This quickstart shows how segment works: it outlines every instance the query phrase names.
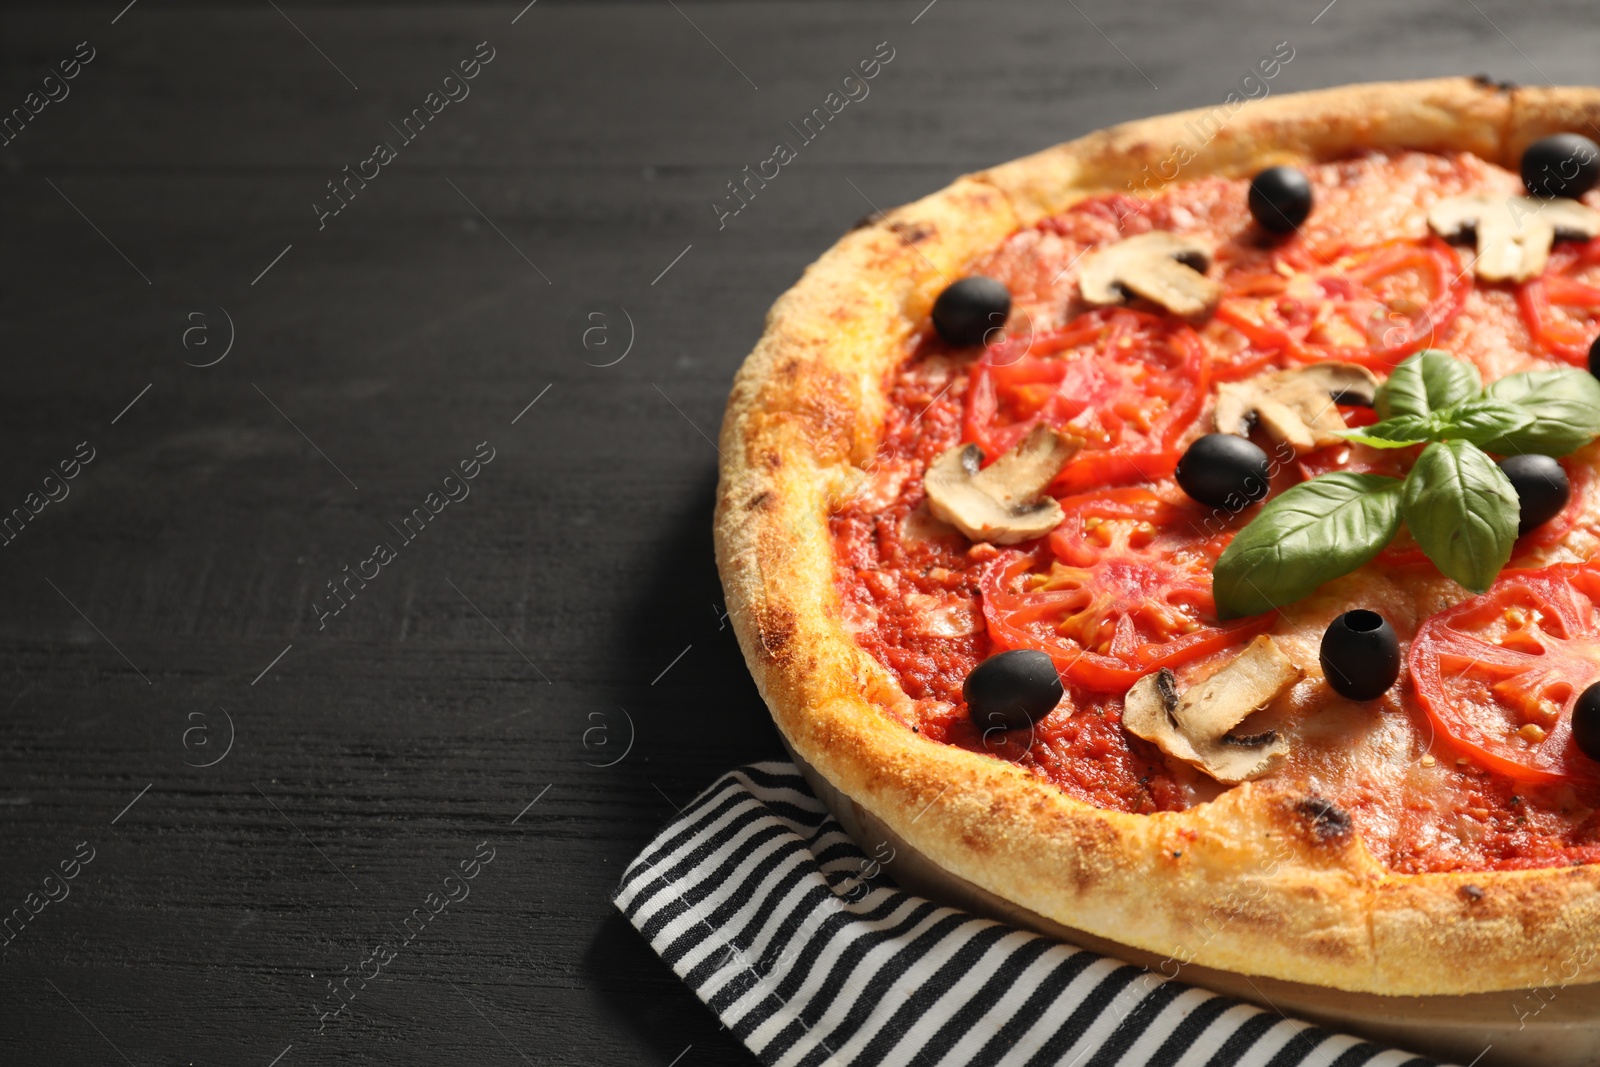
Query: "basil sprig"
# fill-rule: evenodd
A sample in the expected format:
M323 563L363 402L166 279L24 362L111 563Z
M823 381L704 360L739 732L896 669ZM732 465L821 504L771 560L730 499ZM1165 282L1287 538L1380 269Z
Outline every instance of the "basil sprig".
M1476 368L1439 350L1425 350L1401 363L1379 388L1374 402L1380 422L1343 433L1346 439L1385 449L1427 444L1404 480L1338 470L1294 487L1268 502L1219 557L1213 569L1213 594L1220 619L1262 612L1294 601L1371 560L1393 539L1403 521L1420 547L1444 574L1476 593L1486 590L1510 557L1519 522L1519 501L1510 481L1487 453L1565 455L1600 436L1600 380L1578 370L1534 371L1508 376L1484 388Z

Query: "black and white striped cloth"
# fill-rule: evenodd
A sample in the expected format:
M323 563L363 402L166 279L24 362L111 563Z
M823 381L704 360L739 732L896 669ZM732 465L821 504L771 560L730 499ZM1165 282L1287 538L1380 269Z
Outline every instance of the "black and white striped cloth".
M1192 1067L1431 1067L1437 1062L1378 1046L1175 982L1143 969L931 902L895 888L827 812L791 762L763 762L729 772L687 806L628 868L613 902L666 962L765 1065L1029 1065Z

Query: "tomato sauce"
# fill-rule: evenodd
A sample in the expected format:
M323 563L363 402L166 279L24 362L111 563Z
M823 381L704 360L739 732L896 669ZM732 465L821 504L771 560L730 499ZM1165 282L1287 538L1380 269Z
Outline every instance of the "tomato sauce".
M1429 235L1425 212L1435 200L1465 192L1520 192L1516 176L1467 154L1369 154L1306 168L1317 205L1299 235L1268 241L1250 223L1243 179L1206 178L1172 186L1148 201L1116 194L1092 199L1015 234L967 270L1002 280L1014 296L1005 335L982 352L950 350L929 329L887 383L889 404L881 445L831 519L844 621L860 645L893 673L915 704L911 728L925 737L1017 763L1082 801L1121 812L1179 810L1214 799L1226 788L1121 728L1121 703L1129 678L1169 664L1185 686L1224 664L1253 633L1268 631L1308 677L1250 719L1252 729L1275 729L1290 742L1291 757L1273 776L1340 805L1379 860L1398 872L1498 869L1600 862L1600 770L1563 777L1523 774L1441 734L1407 674L1381 699L1358 705L1331 694L1316 663L1321 634L1334 616L1355 605L1383 611L1407 647L1427 619L1470 599L1402 538L1374 562L1281 612L1236 626L1216 621L1209 596L1209 563L1251 514L1198 514L1171 477L1186 443L1209 430L1213 385L1320 359L1355 360L1382 374L1414 351L1434 346L1477 364L1486 382L1517 371L1572 365L1600 322L1600 242L1557 247L1545 276L1521 287L1474 283L1468 250ZM1086 442L1051 488L1068 516L1050 537L1014 547L972 542L928 513L922 482L929 463L956 444L977 443L990 461L1043 420ZM1084 251L1154 229L1204 237L1216 248L1210 275L1226 287L1218 313L1191 327L1150 306L1096 311L1080 303L1074 265ZM970 669L1007 647L1038 647L1055 657L1067 690L1061 705L1030 731L982 731L969 719L960 691ZM1560 517L1519 541L1512 567L1583 562L1600 552L1600 493L1593 486L1600 445L1566 458L1576 497ZM1400 474L1415 450L1378 451L1356 445L1274 456L1274 489L1338 468ZM1360 409L1344 409L1351 426L1372 417ZM1600 634L1600 611L1585 623Z

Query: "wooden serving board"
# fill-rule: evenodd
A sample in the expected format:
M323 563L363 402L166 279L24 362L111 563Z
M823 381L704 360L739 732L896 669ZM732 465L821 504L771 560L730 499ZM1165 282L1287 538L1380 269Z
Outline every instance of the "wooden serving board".
M1600 984L1451 996L1381 996L1215 970L1190 964L1177 977L1184 982L1426 1056L1477 1067L1594 1067L1600 1063ZM790 754L812 787L847 832L869 855L883 842L892 847L894 859L883 868L902 887L931 899L1161 972L1164 957L1065 926L1011 902L945 870L909 844L882 820L830 783L790 749Z

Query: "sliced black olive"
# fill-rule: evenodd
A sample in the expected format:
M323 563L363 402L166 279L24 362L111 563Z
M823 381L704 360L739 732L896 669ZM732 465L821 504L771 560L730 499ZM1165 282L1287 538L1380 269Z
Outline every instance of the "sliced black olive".
M1571 719L1571 728L1574 741L1581 752L1590 759L1600 761L1600 683L1595 683L1582 692L1575 703Z
M1400 651L1398 639L1391 625L1377 612L1357 608L1335 618L1324 633L1320 648L1320 662L1330 687L1348 699L1362 701L1374 699L1389 689L1397 680L1400 667Z
M1541 454L1523 454L1506 457L1498 463L1516 491L1519 500L1520 512L1518 535L1523 535L1558 515L1570 500L1571 488L1567 474L1555 459Z
M1600 179L1600 146L1587 137L1572 133L1562 133L1543 138L1528 146L1521 159L1521 177L1531 196L1578 198L1595 186Z
M1592 375L1600 379L1600 334L1595 339L1591 344L1588 357L1588 367Z
M985 276L969 276L952 283L936 299L932 312L932 320L939 335L949 344L964 347L983 343L987 334L1004 326L1011 310L1011 295L1003 283Z
M1312 188L1304 173L1293 167L1279 166L1260 171L1250 183L1247 201L1252 215L1262 229L1275 234L1287 234L1297 229L1309 215L1313 202Z
M1042 719L1060 703L1064 690L1053 661L1043 651L1018 649L1000 653L985 660L972 670L964 683L963 692L971 719L982 730L997 728L1007 730L1027 728Z
M1177 464L1175 475L1179 486L1193 499L1212 506L1238 510L1264 497L1268 490L1271 471L1269 459L1264 451L1246 438L1232 434L1214 433L1199 437L1191 444Z

